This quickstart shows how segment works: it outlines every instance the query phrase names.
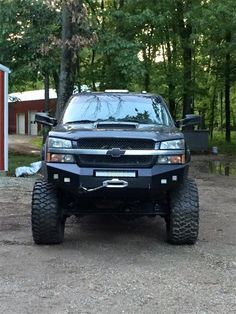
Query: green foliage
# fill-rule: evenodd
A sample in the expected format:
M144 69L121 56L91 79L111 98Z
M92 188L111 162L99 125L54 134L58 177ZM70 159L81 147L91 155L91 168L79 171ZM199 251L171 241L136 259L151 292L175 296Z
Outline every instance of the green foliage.
M224 133L219 131L215 131L214 134L213 138L209 143L209 147L218 147L218 150L220 154L224 154L235 155L236 153L236 131L233 131L232 134L232 142L230 143L225 142Z
M42 148L43 137L41 136L36 136L38 137L34 137L31 142L31 145L35 146L35 148L40 149Z
M85 84L94 89L103 90L107 88L126 88L137 91L145 90L162 94L169 104L172 114L177 118L181 118L183 110L184 98L186 93L192 112L202 114L205 119L205 127L210 129L211 134L216 127L224 129L226 125L225 95L226 67L226 55L230 56L230 71L231 127L235 128L236 120L235 94L236 80L236 0L206 0L202 1L164 0L157 1L129 0L84 0L83 4L87 11L87 18L76 24L75 30L79 36L89 37L96 33L96 39L91 47L79 44L73 48L77 57L75 76L75 85L80 86ZM53 76L56 85L60 62L60 46L58 42L61 35L61 7L62 1L24 0L1 0L0 5L0 62L11 68L10 84L12 90L26 89L42 85L44 73L48 71L52 81ZM76 6L76 0L70 2L72 9ZM74 11L74 19L79 18ZM187 59L186 52L191 53ZM228 33L232 37L227 40ZM51 6L47 5L51 1Z
M43 80L44 71L48 69L52 71L59 66L57 62L59 55L59 49L51 49L50 47L53 35L60 34L60 26L58 23L58 13L47 6L43 0L34 1L28 0L2 0L0 3L0 10L1 14L0 19L0 62L9 67L12 71L10 82L10 90L25 90L27 85L37 84L38 80Z

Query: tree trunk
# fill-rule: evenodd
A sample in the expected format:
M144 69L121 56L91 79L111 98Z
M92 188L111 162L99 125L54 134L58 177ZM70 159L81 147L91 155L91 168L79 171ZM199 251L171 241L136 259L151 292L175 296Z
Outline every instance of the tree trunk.
M223 132L223 92L221 89L220 94L220 120L221 132Z
M55 87L57 95L59 94L59 73L57 71L53 71L53 74L52 72Z
M175 120L176 118L176 106L174 93L175 91L175 86L173 82L174 73L173 72L173 64L171 48L170 42L171 41L167 40L167 52L168 68L167 72L168 80L167 78L168 84L168 96L169 108L172 115ZM167 38L169 37L167 34Z
M213 137L214 126L215 114L215 108L217 93L217 78L215 84L215 86L214 87L212 99L211 104L210 121L210 136L212 140Z
M183 49L183 72L184 70L183 77L183 117L187 114L191 114L192 112L192 62L192 49L188 46L187 42L188 42L186 39ZM191 34L191 32L189 29L188 34L188 41Z
M225 138L227 142L229 142L231 141L230 122L230 54L228 51L225 58L225 109L226 125L226 129ZM228 45L231 41L231 34L229 31L226 35L226 41Z
M178 20L179 32L181 39L181 44L183 52L183 118L187 114L192 114L192 90L193 92L192 83L192 43L191 39L192 31L192 26L190 20L184 17L184 10L187 10L191 4L191 1L186 1L185 5L182 0L177 2L177 16Z
M93 48L92 50L91 65L92 71L94 71L94 67L95 61L96 52ZM93 91L96 91L96 83L94 79L95 76L93 74L92 78L93 76L92 83Z
M45 112L49 112L49 91L50 85L49 74L46 70L44 73L44 89L45 93L44 102L44 110ZM49 131L49 127L45 126L44 126L42 130L43 136L43 144L45 143L47 136L47 135Z
M149 92L150 78L149 72L147 68L144 75L144 87L146 92Z
M58 97L57 101L56 118L58 119L63 111L65 104L73 92L74 84L74 75L73 56L73 52L68 43L71 39L73 35L73 31L72 16L71 12L66 1L65 1L63 5L62 14L62 41L61 62L60 71L59 84Z
M44 111L47 112L49 111L49 90L50 86L49 79L49 74L50 73L46 72L44 74L44 86L45 92L44 107Z
M149 91L150 81L150 76L149 69L150 69L148 56L147 55L146 48L144 48L143 51L144 66L145 70L144 77L144 89L147 93Z

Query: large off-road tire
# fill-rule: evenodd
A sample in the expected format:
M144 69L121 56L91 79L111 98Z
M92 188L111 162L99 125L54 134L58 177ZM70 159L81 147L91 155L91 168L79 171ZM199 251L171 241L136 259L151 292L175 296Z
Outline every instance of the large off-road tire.
M65 219L62 215L61 209L60 209L57 195L55 187L51 184L44 181L39 181L35 183L32 196L32 213L31 218L33 239L36 244L58 244L62 242L64 238Z
M170 194L170 211L169 215L166 220L167 238L168 242L175 244L193 244L197 241L199 226L199 205L198 190L195 181L192 179L186 178L183 184L179 185L181 186Z

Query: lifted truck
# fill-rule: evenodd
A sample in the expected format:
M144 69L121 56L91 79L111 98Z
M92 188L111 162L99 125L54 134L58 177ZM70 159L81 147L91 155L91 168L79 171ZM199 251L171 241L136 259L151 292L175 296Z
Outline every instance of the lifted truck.
M42 150L42 168L43 180L35 183L32 198L32 230L34 242L38 244L57 244L63 241L66 218L72 215L81 216L93 214L106 214L133 217L145 215L152 217L159 215L165 219L168 242L175 244L194 244L198 238L199 220L199 210L198 191L194 180L188 178L188 173L190 154L185 142L184 137L177 127L199 123L199 116L190 115L181 121L174 122L164 101L161 96L145 93L131 93L127 91L109 91L101 93L93 92L76 94L71 97L59 121L44 113L37 113L36 122L53 127L49 133Z

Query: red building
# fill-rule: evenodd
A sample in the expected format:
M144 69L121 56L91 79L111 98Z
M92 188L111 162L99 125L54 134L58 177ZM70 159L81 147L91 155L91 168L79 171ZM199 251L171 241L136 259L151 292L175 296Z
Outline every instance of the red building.
M16 134L14 133L20 134L37 135L40 130L40 126L35 121L35 114L38 112L43 112L45 108L44 90L38 90L34 91L30 91L19 93L13 93L9 95L9 134ZM56 100L57 96L54 90L50 89L49 96L50 99L49 104L49 113L54 114L56 107Z

